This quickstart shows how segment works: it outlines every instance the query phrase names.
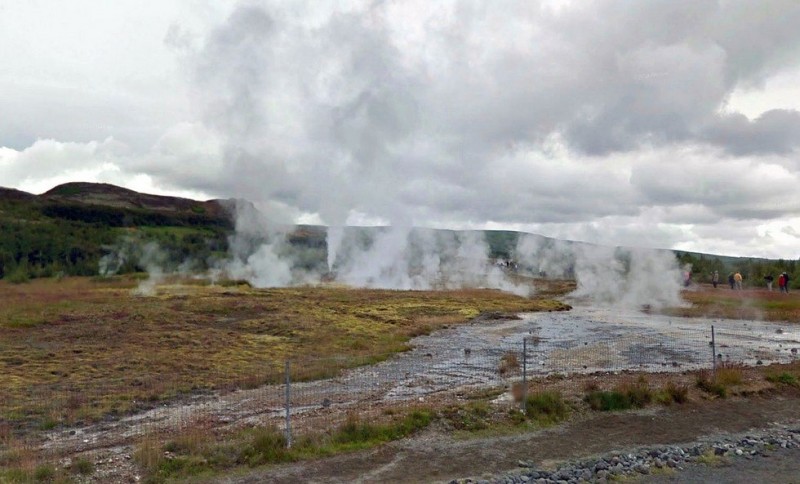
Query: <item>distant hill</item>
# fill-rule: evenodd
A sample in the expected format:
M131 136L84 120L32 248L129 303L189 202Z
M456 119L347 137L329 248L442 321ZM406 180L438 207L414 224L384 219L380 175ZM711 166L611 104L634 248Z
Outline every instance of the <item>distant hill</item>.
M39 196L14 189L0 188L0 278L14 277L21 280L31 277L44 277L57 274L80 275L97 275L100 258L112 252L122 239L155 240L168 251L185 259L190 254L204 265L209 257L223 255L227 250L227 237L234 231L237 200L220 200L198 201L182 198L145 194L108 184L78 182L60 185ZM132 271L141 269L131 259L121 270Z
M150 241L157 242L164 255L165 269L176 269L179 263L183 269L205 270L213 266L215 260L227 257L229 238L234 232L237 207L251 213L257 211L249 201L235 199L198 201L184 198L146 194L109 184L76 182L60 185L41 195L0 187L0 279L23 281L33 277L49 277L55 275L96 275L104 258L113 257L115 272L143 271L142 254L135 252ZM795 261L773 261L682 252L673 252L682 264L691 264L701 280L717 270L725 274L730 270L744 271L750 281L759 279L766 273L789 269L794 273ZM327 268L327 228L322 226L299 226L288 229L286 250L294 252L298 268L325 272ZM561 241L537 235L508 231L484 231L491 259L514 259L519 238L524 235L535 240L542 249L587 245L579 242ZM369 241L384 227L348 227L347 232ZM531 265L530 270L535 273L537 269ZM252 240L254 248L259 240Z

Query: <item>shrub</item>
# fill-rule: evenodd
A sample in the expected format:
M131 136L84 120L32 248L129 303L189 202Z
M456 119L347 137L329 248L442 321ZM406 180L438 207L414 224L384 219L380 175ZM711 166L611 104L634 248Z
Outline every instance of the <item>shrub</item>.
M34 480L38 482L47 482L51 481L55 478L56 472L55 467L50 464L43 464L38 466L37 466L34 472Z
M251 466L262 465L268 463L285 462L291 460L291 455L287 447L287 441L284 434L274 427L265 427L256 429L253 434L250 444L242 451L238 459L240 463L245 463Z
M787 372L783 372L779 374L771 374L766 376L766 380L772 383L796 386L798 385L798 381L796 377L792 374Z
M94 465L89 459L83 458L78 458L72 465L72 469L77 473L83 475L91 475L94 471Z
M585 400L589 405L592 410L609 411L613 411L630 409L631 407L630 401L625 396L625 395L617 391L601 391L596 391L590 392L585 396Z
M642 408L652 401L653 395L646 380L642 377L634 384L629 383L621 385L610 391L591 390L587 394L584 399L593 410L608 411L613 411L624 410L634 408Z
M743 381L743 372L741 368L736 366L722 366L716 370L716 382L721 385L727 387L741 384Z
M697 387L706 392L717 396L724 399L727 395L727 388L719 382L715 382L708 378L708 372L700 372L697 377L696 383Z
M672 403L684 403L688 401L688 388L685 384L679 386L670 381L656 394L656 400L662 404L669 405Z
M532 419L542 422L556 422L566 419L569 413L569 409L562 397L560 393L552 391L543 391L531 394L527 397L525 406L527 416Z
M625 395L625 396L630 402L631 407L638 408L644 407L652 401L652 394L647 381L642 375L636 383L632 384L624 384L616 389Z

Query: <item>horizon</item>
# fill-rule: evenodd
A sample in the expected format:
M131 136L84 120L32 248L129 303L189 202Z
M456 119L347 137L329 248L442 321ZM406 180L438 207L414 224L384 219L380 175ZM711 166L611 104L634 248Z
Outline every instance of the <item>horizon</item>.
M286 3L270 0L163 2L143 8L136 1L0 2L0 110L0 185L39 194L66 182L108 183L144 193L195 199L237 198L251 201L270 219L293 224L335 226L413 226L454 230L505 230L610 247L638 247L736 257L800 260L800 29L800 4L791 1L739 2L648 2L631 6L608 0L432 4L425 2Z
M679 252L716 257L773 260L780 260L780 258L770 259L757 256L737 255L697 252L659 247L628 246L601 244L586 241L569 239L561 239L536 233L515 230L474 228L452 228L425 226L370 225L352 225L338 226L319 224L289 224L290 227L300 227L304 226L329 229L334 228L380 228L389 229L401 227L411 230L416 229L464 232L474 231L479 232L510 232L522 235L532 235L551 239L562 242L592 245L597 247L613 249L617 248L626 249L646 250ZM79 183L99 185L107 185L119 188L127 188L122 186L103 182L87 182L75 180L54 186L40 193L24 192L32 195L40 196L58 187L72 183ZM141 192L135 192L144 195L175 197L177 195ZM176 197L202 202L208 202L221 199L195 199L184 197Z

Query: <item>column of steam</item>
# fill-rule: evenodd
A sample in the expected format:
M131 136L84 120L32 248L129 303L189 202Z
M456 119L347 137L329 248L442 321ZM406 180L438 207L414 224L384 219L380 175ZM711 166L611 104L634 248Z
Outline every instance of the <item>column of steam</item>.
M328 272L330 277L333 278L334 272L334 265L339 248L340 250L344 231L342 226L329 226L327 229L326 239L327 249L327 258Z

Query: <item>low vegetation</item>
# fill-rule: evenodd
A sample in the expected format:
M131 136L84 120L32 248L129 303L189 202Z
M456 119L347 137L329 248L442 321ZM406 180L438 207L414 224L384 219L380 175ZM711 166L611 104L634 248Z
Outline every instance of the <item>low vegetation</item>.
M771 383L792 386L798 386L798 378L793 374L785 371L778 373L773 373L769 374L764 378Z
M432 422L433 414L426 410L417 410L401 416L395 416L387 422L376 423L362 421L356 414L351 414L343 424L330 432L307 433L289 448L285 435L275 427L262 427L246 430L228 438L220 440L214 438L212 432L202 436L195 434L179 437L164 444L148 441L142 442L135 455L135 459L147 473L149 482L161 482L171 479L179 479L202 475L210 475L240 467L253 467L308 459L370 447L409 436L426 428Z
M570 413L568 405L559 391L539 391L528 395L525 402L526 417L540 424L553 424L567 419Z
M0 281L0 385L5 391L0 403L0 416L9 421L44 429L78 421L88 422L104 415L126 413L186 393L218 388L254 387L267 382L282 381L285 360L300 357L305 363L291 366L294 381L333 376L343 368L377 362L397 352L406 351L411 337L451 325L464 323L484 312L512 312L566 309L566 305L552 300L524 298L494 290L424 291L358 290L341 287L306 287L258 290L245 285L210 285L196 280L159 286L152 297L135 296L138 278L122 277L100 280L84 278L40 279L24 285L13 285Z
M737 365L722 365L714 371L704 370L697 373L696 378L696 384L698 388L711 395L721 398L727 397L730 393L732 388L744 384L744 367Z
M670 405L674 403L682 404L688 401L689 388L685 385L680 385L668 380L662 388L652 389L646 377L642 375L634 382L624 382L609 390L600 390L595 383L587 386L584 400L592 410L601 411L614 411L643 408L653 402L665 405Z
M765 289L746 289L742 291L734 291L722 286L716 289L706 286L701 286L695 290L682 292L682 297L691 304L687 307L669 308L662 311L666 314L683 317L700 317L772 321L780 321L790 323L800 322L800 298L793 294L783 294L776 290L770 292Z

